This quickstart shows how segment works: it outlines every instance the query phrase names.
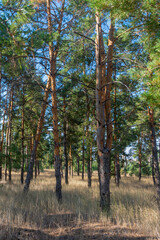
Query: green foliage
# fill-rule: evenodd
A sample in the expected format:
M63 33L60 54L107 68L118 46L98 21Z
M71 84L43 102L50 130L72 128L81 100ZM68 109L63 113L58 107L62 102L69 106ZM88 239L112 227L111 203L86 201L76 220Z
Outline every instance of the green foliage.
M71 145L74 169L77 170L77 157L80 157L80 168L82 164L82 145L84 139L85 147L85 160L89 159L90 155L89 149L92 145L93 170L97 170L96 125L95 100L96 67L95 58L95 12L99 11L101 16L106 57L108 48L108 31L111 15L115 21L115 38L113 60L113 82L111 95L112 101L112 120L114 128L114 111L116 106L116 121L117 127L113 132L117 137L117 141L113 140L111 169L114 176L114 155L119 153L122 169L124 165L122 156L126 155L126 148L131 147L136 153L138 136L144 133L143 151L142 174L146 175L151 173L151 169L147 161L146 155L150 145L147 110L147 106L152 106L155 110L156 123L159 119L160 89L160 74L159 55L160 51L159 28L159 4L157 0L120 0L89 0L67 1L64 12L65 16L63 20L61 34L57 31L60 14L59 3L52 13L52 34L48 33L46 3L39 3L38 9L30 1L2 0L0 4L0 36L0 49L2 56L1 62L2 68L2 99L4 103L6 91L14 85L14 97L12 127L12 143L9 149L13 163L13 168L19 169L22 160L21 147L21 133L22 109L24 103L25 121L25 137L24 141L25 149L25 161L30 158L31 148L31 141L35 135L43 99L44 90L50 67L48 46L52 41L54 51L57 47L57 40L59 40L56 75L58 111L61 157L64 162L64 118L67 123L67 154ZM40 169L54 167L54 143L52 129L51 97L49 96L44 126L37 154L38 159L42 159ZM138 175L138 162L134 161L127 165L127 173ZM7 101L7 115L10 101L8 96ZM114 102L114 90L116 86L116 102ZM2 158L5 163L5 155L3 149ZM89 100L89 106L87 106L87 96ZM64 98L66 111L64 114ZM8 126L5 121L5 131ZM86 137L87 126L89 130ZM160 132L156 127L157 134ZM6 142L5 138L4 147Z

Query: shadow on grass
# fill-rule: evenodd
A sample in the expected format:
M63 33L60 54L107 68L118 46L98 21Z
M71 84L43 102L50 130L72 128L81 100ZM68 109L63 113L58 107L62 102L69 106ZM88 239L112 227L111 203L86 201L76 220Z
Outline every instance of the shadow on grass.
M141 236L134 233L134 231L127 231L129 230L125 228L123 229L118 227L110 230L109 228L105 229L105 227L99 229L92 226L91 227L87 226L87 228L83 223L83 225L72 228L57 229L53 229L49 231L44 229L45 230L26 229L28 228L12 227L0 226L0 239L3 240L22 240L20 239L27 240L88 240L95 240L93 239L102 240L147 240L151 239L153 240L157 238L152 238L148 236Z

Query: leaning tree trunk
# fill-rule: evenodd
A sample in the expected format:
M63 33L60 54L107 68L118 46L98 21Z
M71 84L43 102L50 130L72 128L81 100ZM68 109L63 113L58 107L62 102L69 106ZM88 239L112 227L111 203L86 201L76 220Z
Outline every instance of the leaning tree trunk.
M42 130L44 119L47 103L49 93L50 89L50 77L48 77L48 79L44 94L42 107L41 108L41 112L37 127L36 136L34 142L33 148L31 153L31 157L27 173L27 176L25 181L24 192L27 192L29 188L30 182L33 175L33 169L36 153L42 131Z
M156 186L155 173L155 164L153 154L152 155L152 160L151 164L152 168L152 177L154 186Z
M100 192L100 204L103 209L107 209L109 212L110 206L110 161L112 141L112 132L111 109L111 105L110 94L111 88L112 66L113 44L113 39L114 27L112 23L110 28L109 35L108 51L107 66L107 78L105 74L106 70L105 61L105 55L103 39L102 31L101 26L101 21L98 13L96 13L96 104L97 126L97 146L98 150L99 170ZM105 143L105 126L107 123L107 139Z
M28 191L31 179L31 177L33 174L33 168L36 154L37 148L39 143L42 130L43 127L44 117L46 109L48 97L51 85L51 80L53 86L53 79L54 75L53 72L49 72L51 73L49 77L48 78L47 84L45 90L42 107L41 108L41 113L38 124L37 129L36 135L33 148L31 155L31 158L30 163L28 169L27 176L25 181L24 192ZM48 22L48 26L49 34L53 33L52 32L51 21L50 7L50 0L47 0L47 6ZM64 8L64 3L62 4L61 15L60 20L58 28L58 33L60 36L61 29L62 19ZM56 54L54 53L55 56L57 55L59 47L59 40L60 42L59 36L57 39ZM56 58L52 58L52 62L56 60ZM51 60L51 54L50 56L50 62ZM54 49L52 49L50 48L50 51ZM50 27L49 24L49 20L50 22ZM53 55L53 51L52 52Z
M160 208L160 176L159 165L158 156L157 147L156 138L155 129L154 114L154 110L152 108L148 108L149 118L150 127L151 135L152 152L153 157L155 165L155 176L156 180L157 194L157 199L159 210Z

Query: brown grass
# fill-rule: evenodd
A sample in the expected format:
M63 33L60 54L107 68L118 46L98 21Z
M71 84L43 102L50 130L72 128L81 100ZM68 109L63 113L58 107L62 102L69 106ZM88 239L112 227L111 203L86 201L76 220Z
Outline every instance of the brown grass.
M110 217L106 213L102 213L99 207L99 192L97 174L93 175L92 187L88 190L87 183L87 179L83 182L80 177L74 176L74 178L70 177L68 187L64 183L64 179L62 180L63 202L61 205L58 204L54 193L55 187L55 180L53 170L47 170L36 179L32 181L30 189L27 195L23 195L23 187L20 183L20 177L19 173L14 173L12 184L0 183L0 239L21 239L16 237L17 232L21 232L21 230L27 229L32 232L33 238L22 237L22 239L49 239L52 234L52 239L150 239L145 236L155 236L155 239L160 239L160 227L159 222L160 216L156 202L156 193L151 178L142 178L141 183L134 177L122 177L120 187L116 187L113 180L111 182L111 201L112 203ZM44 234L44 229L47 229ZM65 237L70 235L70 238ZM79 238L75 237L79 235ZM61 238L58 236L64 236ZM35 236L40 236L36 238ZM98 236L94 238L93 236Z

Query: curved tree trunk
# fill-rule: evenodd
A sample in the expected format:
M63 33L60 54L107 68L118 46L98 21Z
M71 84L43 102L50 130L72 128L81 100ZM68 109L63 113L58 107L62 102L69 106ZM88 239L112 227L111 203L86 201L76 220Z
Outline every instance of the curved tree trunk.
M42 131L42 130L44 119L47 103L49 93L50 89L50 77L48 77L47 85L46 86L44 95L43 99L43 103L41 108L41 112L37 127L36 136L34 142L33 149L31 153L31 157L29 165L25 182L24 188L24 192L27 192L29 188L30 182L33 175L33 169L36 153Z
M59 143L56 139L58 135L58 130L57 132L58 126L57 110L56 99L56 86L55 82L56 64L56 58L58 53L59 47L59 43L60 39L58 36L57 41L57 43L55 47L56 50L54 51L52 42L49 43L50 66L50 73L45 90L42 107L41 108L41 113L38 124L37 129L36 135L34 143L33 150L31 154L31 158L28 170L26 179L25 181L24 192L28 191L31 179L31 177L33 173L33 169L37 148L39 143L43 125L45 112L46 110L47 102L50 89L51 87L52 95L52 101L53 123L54 129L53 134L54 132L55 148L55 164L56 168L55 171L56 179L58 183L58 186L60 183L60 187L56 186L56 190L57 196L59 198L61 198L61 193L60 196L57 192L60 188L60 194L61 192L61 179L60 168L61 164L59 156ZM51 12L50 7L50 0L46 0L47 6L48 30L49 34L52 34ZM58 33L60 37L63 16L64 6L65 0L63 0L60 15L60 19L58 29Z

